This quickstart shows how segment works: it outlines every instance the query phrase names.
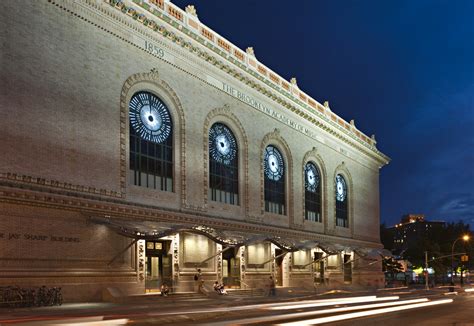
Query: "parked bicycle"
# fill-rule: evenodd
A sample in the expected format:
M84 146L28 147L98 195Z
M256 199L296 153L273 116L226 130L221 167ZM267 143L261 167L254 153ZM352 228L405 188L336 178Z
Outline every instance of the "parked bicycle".
M19 307L44 306L62 305L63 299L60 287L47 288L46 285L36 289L32 288L21 288L17 286L7 286L5 287L0 287L0 307L3 306L14 308Z

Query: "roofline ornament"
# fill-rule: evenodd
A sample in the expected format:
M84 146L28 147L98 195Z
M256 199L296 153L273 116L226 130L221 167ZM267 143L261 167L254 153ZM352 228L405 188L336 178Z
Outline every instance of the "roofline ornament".
M187 13L191 15L196 17L196 18L198 17L196 9L194 5L189 5L185 7L186 14Z
M246 53L254 57L255 57L255 55L254 48L252 47L247 47L246 49Z

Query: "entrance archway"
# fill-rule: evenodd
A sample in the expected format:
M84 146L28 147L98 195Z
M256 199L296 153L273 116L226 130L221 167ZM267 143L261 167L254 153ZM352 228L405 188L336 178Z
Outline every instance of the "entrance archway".
M239 250L238 246L233 248L228 250L223 251L222 256L222 260L223 264L222 268L223 282L226 286L233 288L241 288L240 279L241 279L240 264Z
M169 255L171 241L165 240L160 240L158 241L146 241L145 277L145 288L146 292L159 291L162 284L164 283L171 287L172 281L172 258L170 253Z

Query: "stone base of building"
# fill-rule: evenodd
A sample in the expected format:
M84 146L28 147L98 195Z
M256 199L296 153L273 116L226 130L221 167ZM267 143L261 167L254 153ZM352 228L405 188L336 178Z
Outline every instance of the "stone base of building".
M331 259L324 259L328 270L320 275L312 258L323 254L319 248L293 252L285 250L266 240L260 243L233 247L220 244L200 232L195 233L191 230L150 239L130 238L105 225L94 223L88 215L68 210L2 203L0 213L0 240L1 244L0 261L0 286L18 286L27 288L48 287L62 287L64 302L91 301L101 301L104 297L143 294L149 291L157 291L164 282L175 292L194 292L198 290L198 283L194 278L199 272L206 291L211 291L215 281L234 288L268 288L271 276L278 287L310 289L316 288L341 289L351 287L375 288L384 286L383 272L379 271L359 271L350 269L350 276L343 272L342 259L353 257L355 253L339 252L330 255Z

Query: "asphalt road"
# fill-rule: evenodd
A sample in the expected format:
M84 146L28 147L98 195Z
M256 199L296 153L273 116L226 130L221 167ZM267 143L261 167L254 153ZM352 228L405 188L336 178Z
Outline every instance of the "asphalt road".
M466 295L462 296L450 296L431 298L428 302L434 303L452 299L454 302L438 304L433 306L416 308L395 312L386 312L371 316L365 317L351 316L363 312L373 313L377 310L383 310L383 307L378 307L362 309L356 309L364 306L377 305L378 303L369 302L366 304L359 304L355 305L347 304L339 304L326 307L308 308L289 310L279 314L262 312L261 316L247 317L243 312L243 317L231 319L222 319L210 321L210 320L200 324L209 326L240 325L305 325L317 324L339 326L357 325L366 326L400 326L419 325L423 326L442 325L454 325L461 326L474 325L474 295ZM335 316L344 316L349 319L342 321L324 322L324 318L330 319ZM422 296L407 298L401 301L422 299ZM337 311L337 310L352 307L352 311ZM396 307L401 307L405 305L400 305Z
M93 325L97 326L130 324L137 325L204 325L208 326L235 325L307 325L317 323L327 325L375 325L379 326L440 325L474 325L474 292L463 292L456 296L443 294L447 291L440 290L427 292L414 289L409 291L384 291L373 293L342 295L317 295L294 298L250 298L238 299L226 297L207 298L203 297L177 298L147 297L133 302L118 304L93 303L89 304L75 304L58 307L5 310L0 310L0 325L22 325L26 326L41 325ZM361 317L360 314L371 314L378 311L377 315ZM328 323L334 317L340 320ZM419 307L426 304L432 304L428 307ZM402 311L391 312L397 309L406 309Z
M399 312L395 312L369 318L361 318L343 322L335 322L330 324L333 326L346 326L350 325L373 326L406 326L410 325L425 326L443 326L450 325L463 326L474 325L474 295L453 298L455 299L453 303Z

